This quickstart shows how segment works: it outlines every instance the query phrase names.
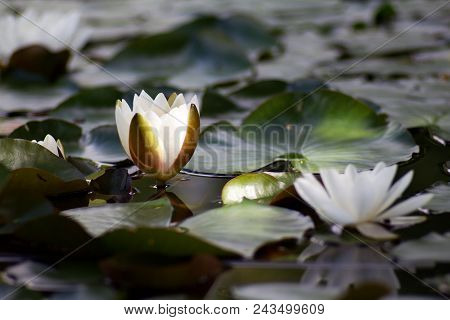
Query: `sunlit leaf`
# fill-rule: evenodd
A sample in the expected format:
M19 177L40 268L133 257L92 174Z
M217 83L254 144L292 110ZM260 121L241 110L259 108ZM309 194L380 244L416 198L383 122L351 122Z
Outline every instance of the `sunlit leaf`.
M246 203L226 206L221 208L213 209L184 221L178 226L188 229L189 233L207 240L219 246L238 253L247 257L251 257L258 247L266 243L283 239L290 238L301 239L306 230L313 228L313 224L309 218L300 215L297 211L245 202Z
M87 230L90 235L96 237L108 232L119 229L126 229L133 230L140 227L165 227L169 225L172 214L172 207L168 198L162 198L157 200L138 203L109 204L87 208L82 208L63 211L61 214L70 218L76 221Z
M364 103L336 91L322 90L311 95L301 96L291 93L280 94L266 101L245 119L240 130L222 122L206 128L201 135L198 147L187 167L191 171L219 174L242 173L256 170L277 160L288 160L297 170L317 172L320 168L331 167L341 169L351 163L362 169L372 168L379 160L389 164L408 160L418 149L409 133L395 123L386 123L383 117L378 115Z
M43 147L35 143L26 140L5 138L6 139L0 139L0 164L11 170L26 168L33 168L46 171L54 175L60 179L66 182L83 179L84 181L84 176L72 165L63 159L58 157Z

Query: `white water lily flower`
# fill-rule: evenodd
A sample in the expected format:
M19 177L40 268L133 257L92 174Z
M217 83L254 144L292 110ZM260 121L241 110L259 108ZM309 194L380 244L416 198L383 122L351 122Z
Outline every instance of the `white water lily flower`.
M140 95L134 95L132 111L125 100L118 100L116 106L116 122L119 135L122 145L130 159L143 171L154 175L157 180L166 181L176 175L190 159L197 145L200 123L197 98L195 95L188 104L182 94L172 94L167 100L163 93L159 93L154 100L143 90Z
M55 138L49 134L47 134L43 141L40 141L32 140L33 143L36 143L42 146L53 153L53 154L57 156L65 159L66 157L65 155L63 146L60 140L55 140Z
M380 238L391 238L395 236L377 224L390 219L394 219L415 211L431 200L433 194L424 194L415 196L397 204L393 205L410 183L414 172L409 172L391 186L397 169L397 165L387 166L381 162L371 171L357 172L353 165L348 165L343 174L333 169L319 170L323 185L311 174L304 174L293 183L298 193L309 205L313 207L319 216L324 220L340 226L354 226L362 233L368 236Z
M20 15L11 15L0 17L0 30L2 30L2 44L0 47L0 62L6 65L11 55L18 50L33 45L39 45L53 52L61 51L68 46L73 49L78 50L86 43L89 37L90 33L88 29L80 27L80 20L81 16L79 12L70 12L54 11L38 12L32 9L27 9Z

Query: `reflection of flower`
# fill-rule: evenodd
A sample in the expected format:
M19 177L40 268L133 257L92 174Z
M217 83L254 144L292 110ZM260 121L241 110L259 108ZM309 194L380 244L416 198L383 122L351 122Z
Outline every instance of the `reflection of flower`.
M40 145L44 147L50 151L57 156L65 159L64 149L60 140L55 140L53 136L47 134L44 140L43 141L39 141L33 140L32 142Z
M193 97L187 104L183 95L172 94L168 100L161 92L153 99L143 91L140 95L134 95L133 109L132 111L125 100L118 101L116 107L116 122L121 142L130 159L144 172L154 174L155 178L161 181L166 181L175 175L190 159L197 145L200 122L197 97Z
M0 18L0 30L2 30L2 44L0 47L0 62L7 64L10 57L15 51L33 45L39 45L53 52L61 51L67 46L77 50L81 48L86 42L90 34L87 29L80 28L80 14L77 12L45 12L39 13L33 10L26 10L22 15L16 16L11 15Z
M344 174L332 169L321 170L320 174L323 185L311 174L305 174L296 180L295 185L297 191L304 200L313 207L321 218L329 222L342 226L353 225L363 234L374 237L381 234L386 238L395 236L373 222L380 222L405 215L416 210L425 204L432 198L432 194L424 194L416 196L392 206L411 182L413 174L412 170L391 186L394 177L397 169L397 165L386 167L385 163L378 163L372 171L357 172L353 164L346 167Z
M326 247L316 244L311 244L302 253L298 260L302 262L306 260L312 265L305 270L300 283L302 286L313 287L322 286L330 288L338 288L344 290L351 286L366 283L379 283L390 289L392 294L400 288L400 284L397 278L392 265L383 256L372 249L355 245L344 245L337 247ZM312 256L316 256L315 261L310 261Z

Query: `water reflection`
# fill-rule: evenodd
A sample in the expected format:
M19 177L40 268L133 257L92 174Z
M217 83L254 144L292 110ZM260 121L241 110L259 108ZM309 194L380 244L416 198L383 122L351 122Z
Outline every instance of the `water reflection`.
M365 247L358 245L345 245L333 247L327 247L317 244L310 244L302 253L299 258L299 262L311 262L305 271L299 283L305 286L319 286L343 288L348 288L363 283L379 283L389 288L392 294L396 294L401 285L395 273L393 265L376 249Z

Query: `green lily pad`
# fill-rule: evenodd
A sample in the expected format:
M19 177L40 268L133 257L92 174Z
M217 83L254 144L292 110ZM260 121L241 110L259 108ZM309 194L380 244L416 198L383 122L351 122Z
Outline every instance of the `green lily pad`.
M81 138L82 132L81 128L71 122L53 119L48 119L41 121L29 121L24 125L14 130L9 136L11 138L42 141L48 133L56 139L60 139L63 143L76 142Z
M83 89L63 102L56 108L50 112L50 116L56 118L75 122L81 125L86 130L90 130L98 126L108 124L115 124L114 108L116 100L121 99L123 95L123 93L113 87L98 87L100 88L88 89Z
M285 81L275 79L271 80L270 78L265 80L261 80L250 84L233 92L232 95L241 98L253 98L251 99L257 98L266 97L280 93L286 90L288 85Z
M450 250L448 249L450 245L450 234L441 235L436 233L431 233L420 239L403 242L392 250L393 255L405 261L427 261L450 262Z
M83 174L72 165L63 159L56 156L45 148L35 143L26 140L18 139L5 138L0 140L0 150L3 150L0 154L0 164L1 164L10 170L14 170L24 168L32 168L42 170L50 173L65 182L84 179Z
M2 300L35 300L42 299L42 295L41 294L27 289L20 286L12 286L0 283L0 295L2 298Z
M96 161L108 163L114 163L122 161L128 158L121 144L118 134L117 129L115 125L103 125L95 128L84 135L79 144L78 148L75 148L72 154L69 149L68 153L79 157L90 159Z
M450 108L448 108L448 101L450 97L449 91L450 87L446 81L438 80L428 80L424 81L408 80L394 83L384 82L365 82L358 80L351 81L342 81L334 83L336 87L343 91L356 96L363 97L372 101L381 106L382 112L386 113L393 120L400 123L409 128L422 127L428 127L433 133L446 140L450 141Z
M433 198L425 206L425 208L430 210L434 213L439 213L450 212L450 183L445 184L440 184L435 186L428 190L428 192L434 194Z
M90 236L97 237L107 232L119 229L127 229L132 230L141 227L167 227L171 219L173 209L170 202L167 198L162 198L157 200L138 203L108 204L101 206L74 209L61 212L62 215L69 217L77 222L86 229Z
M54 213L55 209L46 196L62 193L66 190L70 191L73 184L61 182L53 183L49 181L47 172L37 171L36 169L25 168L15 170L8 174L3 183L3 189L0 185L0 225L11 223L20 223L26 220ZM41 178L32 175L36 170ZM23 201L23 194L27 194L27 201ZM74 186L73 191L80 190ZM81 187L87 188L86 184ZM47 179L45 182L41 179Z
M225 204L230 204L239 203L245 200L254 200L259 203L269 203L274 196L293 183L297 175L293 173L261 173L250 173L244 174L232 179L226 183L222 191L222 202Z
M212 90L206 90L203 96L201 106L201 117L215 117L219 116L224 115L231 112L242 112L243 110L242 108L226 97Z
M107 65L108 70L119 76L123 73L134 73L135 80L144 78L167 79L168 83L177 87L198 88L210 84L227 81L248 75L251 67L249 57L252 53L269 49L277 44L276 39L261 25L236 16L222 19L211 16L204 16L171 31L141 38L134 40L115 56Z
M240 204L232 205L210 210L204 213L188 219L182 222L179 226L188 229L189 233L207 240L219 246L228 250L236 252L246 257L252 257L257 248L267 243L287 238L292 238L301 239L306 230L313 228L313 225L309 217L302 216L296 211L275 207L261 205L250 202L246 202Z
M203 291L199 283L207 283L214 279L222 270L222 264L217 258L209 255L198 255L189 259L157 256L155 257L145 258L122 256L111 258L101 262L101 269L115 285L129 289L145 289L152 293L158 290L176 290L177 294L186 291L191 293L196 290ZM122 276L127 273L127 277Z
M228 122L222 121L205 128L202 132L199 139L197 147L191 160L184 168L186 173L192 172L216 175L230 175L253 171L263 167L274 161L271 153L267 151L264 145L257 144L243 140L239 135L238 129Z
M365 55L378 56L385 56L405 54L427 49L436 48L442 48L444 41L442 28L435 26L428 28L422 24L419 24L407 32L403 32L403 28L400 24L395 27L399 30L391 30L391 32L380 29L372 29L365 32L357 33L342 33L341 35L334 37L333 42L337 45L343 47L348 55L360 57ZM393 34L396 35L395 41L391 41Z
M47 265L30 261L26 261L12 266L6 269L4 274L4 278L16 285L22 285L29 290L49 292L69 292L76 291L81 284L101 285L103 280L100 272L94 264L88 264L78 263L70 265L59 265L55 268L51 268Z
M208 254L216 256L229 257L236 257L236 253L232 251L221 248L206 240L179 230L164 228L150 228L139 228L132 230L121 229L106 233L99 238L95 240L95 244L100 246L104 251L112 253L124 253L128 254L135 253L145 253L158 254L171 257L189 257L198 254Z
M62 81L53 84L43 83L34 84L32 83L12 83L3 81L0 85L0 94L2 97L0 104L0 110L7 112L13 112L21 110L26 111L32 111L37 112L52 109L72 94L77 90L76 86L70 83Z
M223 122L206 128L202 132L196 152L186 168L192 171L216 174L233 174L254 171L279 160L289 161L296 170L316 172L321 168L330 167L342 169L350 162L361 169L372 168L379 160L390 164L409 160L414 152L418 152L418 148L409 133L395 123L386 123L384 117L378 115L368 106L360 101L336 91L321 90L313 94L303 96L292 93L285 93L272 97L261 105L246 118L239 129Z

